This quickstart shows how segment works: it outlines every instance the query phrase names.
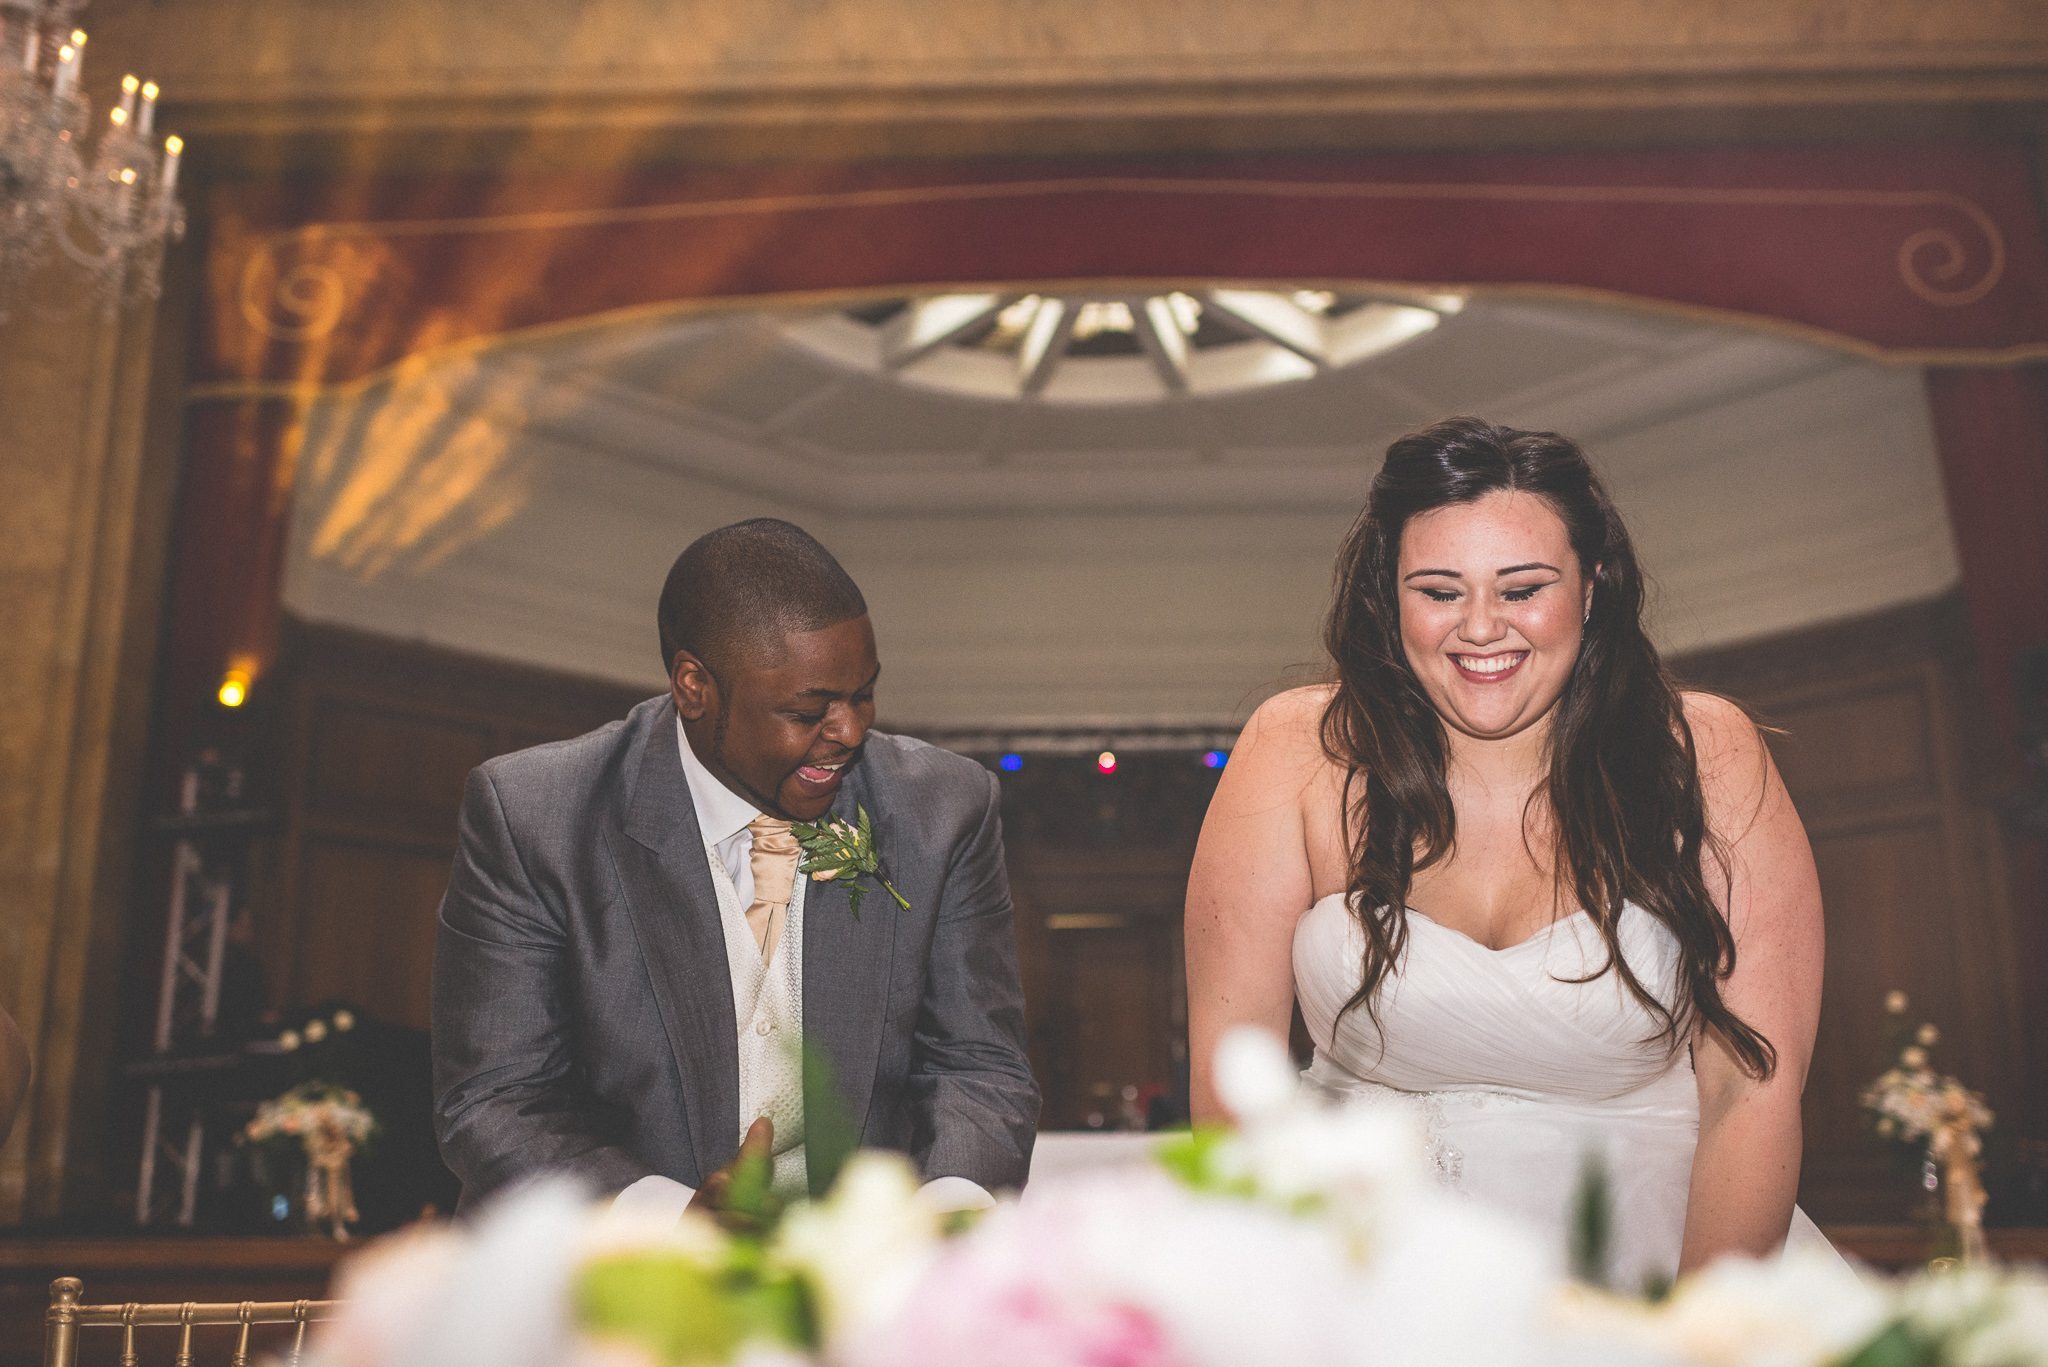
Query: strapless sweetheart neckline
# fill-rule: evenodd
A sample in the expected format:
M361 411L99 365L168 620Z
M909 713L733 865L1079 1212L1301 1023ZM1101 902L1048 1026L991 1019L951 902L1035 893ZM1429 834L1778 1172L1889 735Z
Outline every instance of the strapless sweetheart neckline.
M1561 926L1582 918L1590 920L1588 913L1582 908L1557 918L1520 940L1505 946L1491 946L1411 905L1406 910L1410 916L1420 918L1423 923L1463 940L1479 949L1492 954L1509 954L1528 946L1544 941ZM1343 893L1330 896L1342 897Z
M1497 947L1488 945L1468 934L1433 917L1411 904L1407 909L1409 914L1429 926L1486 953L1498 955L1506 955L1548 940L1559 928L1580 920L1592 921L1590 915L1582 908L1560 917L1510 945ZM1316 900L1308 912L1315 913L1326 903L1335 902L1343 905L1348 895L1342 892L1332 892ZM1624 903L1624 911L1640 909Z

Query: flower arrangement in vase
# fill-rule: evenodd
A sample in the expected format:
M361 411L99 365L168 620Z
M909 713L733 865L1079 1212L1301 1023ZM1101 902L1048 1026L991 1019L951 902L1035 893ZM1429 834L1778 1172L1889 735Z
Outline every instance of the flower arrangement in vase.
M1860 1099L1880 1138L1907 1146L1920 1161L1923 1185L1929 1193L1942 1192L1940 1217L1953 1233L1956 1256L1964 1261L1981 1261L1987 1254L1982 1219L1986 1198L1981 1176L1982 1134L1996 1118L1981 1094L1967 1088L1959 1079L1933 1071L1929 1052L1941 1039L1937 1026L1924 1022L1910 1029L1905 1025L1909 1001L1904 991L1892 990L1884 1003L1898 1044L1895 1062L1866 1087Z
M279 1200L288 1208L295 1203L304 1223L341 1241L350 1238L348 1226L360 1218L355 1200L351 1164L378 1132L377 1120L356 1091L332 1080L314 1078L300 1082L262 1104L240 1133L240 1141L256 1152ZM275 1043L282 1053L295 1054L354 1029L354 1014L344 1009L282 1032Z

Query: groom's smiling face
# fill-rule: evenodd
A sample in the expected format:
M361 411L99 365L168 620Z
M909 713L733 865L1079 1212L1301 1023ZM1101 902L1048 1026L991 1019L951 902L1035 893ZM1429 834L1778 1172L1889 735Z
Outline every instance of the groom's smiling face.
M824 815L858 755L874 715L874 692L880 668L870 619L865 615L813 631L766 634L712 667L687 651L678 653L671 680L673 696L692 749L718 779L767 813L794 820L813 821Z

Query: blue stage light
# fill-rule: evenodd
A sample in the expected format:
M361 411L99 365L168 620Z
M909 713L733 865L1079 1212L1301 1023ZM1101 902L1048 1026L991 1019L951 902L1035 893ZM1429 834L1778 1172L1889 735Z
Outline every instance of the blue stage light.
M1023 757L1015 753L1004 753L998 761L998 767L1005 772L1016 772L1021 770L1024 764Z
M1228 758L1227 752L1219 750L1210 750L1203 755L1204 766L1211 769L1222 769L1227 764Z

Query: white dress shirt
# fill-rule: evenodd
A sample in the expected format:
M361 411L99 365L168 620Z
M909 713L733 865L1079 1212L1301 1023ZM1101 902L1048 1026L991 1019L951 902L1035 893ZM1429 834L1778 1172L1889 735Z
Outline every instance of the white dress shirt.
M702 840L716 855L732 882L742 909L753 901L754 882L750 857L752 842L750 823L764 813L719 781L693 752L679 717L676 728L679 752ZM665 1176L650 1174L622 1190L611 1207L618 1214L635 1219L677 1218L695 1196L695 1189ZM981 1209L995 1204L989 1193L968 1178L944 1175L923 1185L918 1200L942 1211Z

